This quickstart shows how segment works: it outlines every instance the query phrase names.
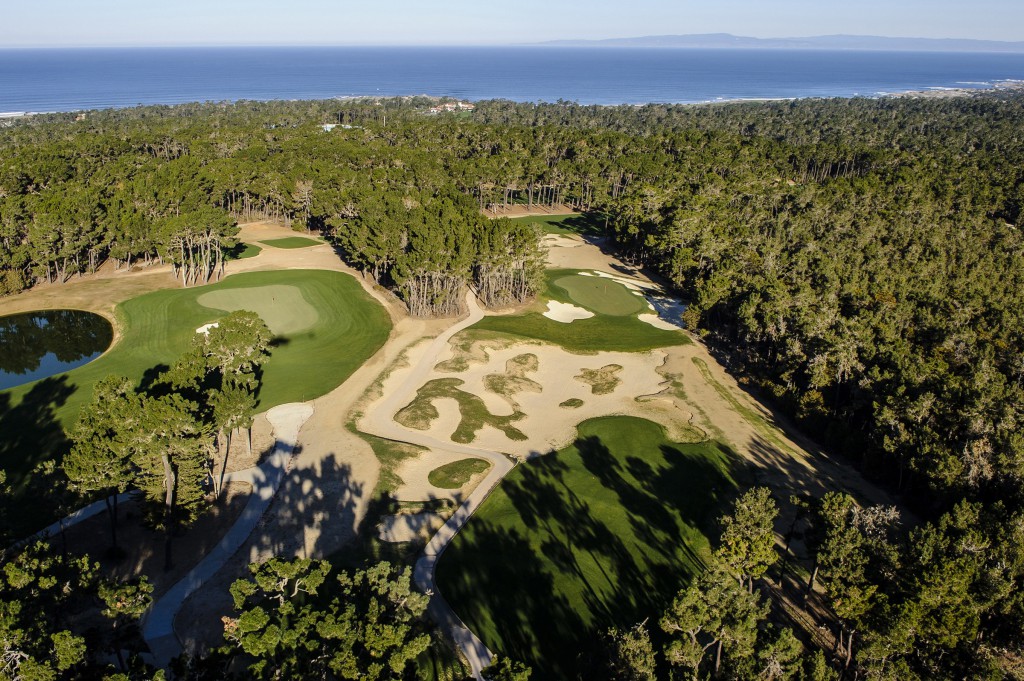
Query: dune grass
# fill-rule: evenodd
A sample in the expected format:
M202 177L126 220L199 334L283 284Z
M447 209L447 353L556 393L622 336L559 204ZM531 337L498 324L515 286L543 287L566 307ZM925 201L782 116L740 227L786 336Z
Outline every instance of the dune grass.
M472 458L466 458L443 465L431 471L428 475L428 481L431 485L444 489L456 490L461 488L470 481L473 476L486 471L491 467L490 463L484 459Z
M320 245L325 242L311 238L295 236L297 237L286 237L259 241L259 243L275 248L286 249L292 249L305 248Z
M115 308L120 337L109 351L91 363L58 376L0 392L0 467L6 470L16 494L22 489L28 472L41 461L58 457L64 444L60 430L73 424L81 407L91 399L92 386L103 377L116 373L144 383L176 360L192 342L197 327L226 315L226 311L204 306L197 300L206 293L250 289L257 295L260 287L294 287L319 317L301 332L276 337L264 365L258 407L260 411L283 403L313 399L338 386L384 343L390 331L390 320L385 310L363 291L356 279L342 273L317 270L287 270L238 274L208 286L157 291L126 301ZM42 509L35 525L50 517L45 501L29 503Z
M715 522L734 492L739 471L736 455L720 443L680 444L669 442L662 427L645 419L617 416L594 419L579 425L579 437L572 446L519 465L503 481L453 541L440 560L437 575L439 589L459 616L492 649L544 671L543 678L575 678L576 656L592 651L600 633L610 626L628 627L647 618L656 621L667 601L705 566Z

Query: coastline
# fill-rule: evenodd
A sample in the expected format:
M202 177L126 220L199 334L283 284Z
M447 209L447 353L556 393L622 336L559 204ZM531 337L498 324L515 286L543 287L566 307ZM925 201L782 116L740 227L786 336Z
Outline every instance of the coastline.
M29 50L7 54L0 62L0 122L31 115L208 102L317 100L414 96L426 92L463 101L506 99L519 102L572 102L589 106L697 104L742 101L784 101L793 99L870 97L924 93L943 88L987 92L1024 78L1024 54L781 50L542 48L350 48L119 50Z

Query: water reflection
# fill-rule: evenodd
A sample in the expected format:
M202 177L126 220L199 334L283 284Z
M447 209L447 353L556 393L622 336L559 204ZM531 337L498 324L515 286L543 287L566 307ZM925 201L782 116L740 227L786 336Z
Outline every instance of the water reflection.
M113 327L104 317L88 312L76 310L46 310L0 317L0 390L9 388L70 370L96 358L108 348L113 338Z

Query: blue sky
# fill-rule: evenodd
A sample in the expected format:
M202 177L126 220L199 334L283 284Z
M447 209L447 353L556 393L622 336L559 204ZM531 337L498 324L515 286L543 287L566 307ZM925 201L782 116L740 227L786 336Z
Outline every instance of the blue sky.
M510 4L482 0L391 0L379 3L368 0L94 0L8 0L0 21L0 47L124 45L363 45L510 44L559 39L593 39L649 35L723 32L756 37L791 37L840 33L917 37L945 37L1024 41L1024 3L1020 0L701 0L519 0Z

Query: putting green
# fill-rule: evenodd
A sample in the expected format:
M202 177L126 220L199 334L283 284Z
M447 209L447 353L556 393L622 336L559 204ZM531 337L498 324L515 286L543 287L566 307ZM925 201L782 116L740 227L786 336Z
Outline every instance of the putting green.
M647 306L642 297L632 292L622 284L608 278L595 276L570 275L556 279L553 284L567 293L572 301L595 312L612 316L627 316L637 314Z
M201 295L196 299L200 305L216 310L228 312L246 310L257 313L276 336L282 336L307 330L316 324L319 318L317 310L306 301L298 286L270 285L269 286L213 291Z

